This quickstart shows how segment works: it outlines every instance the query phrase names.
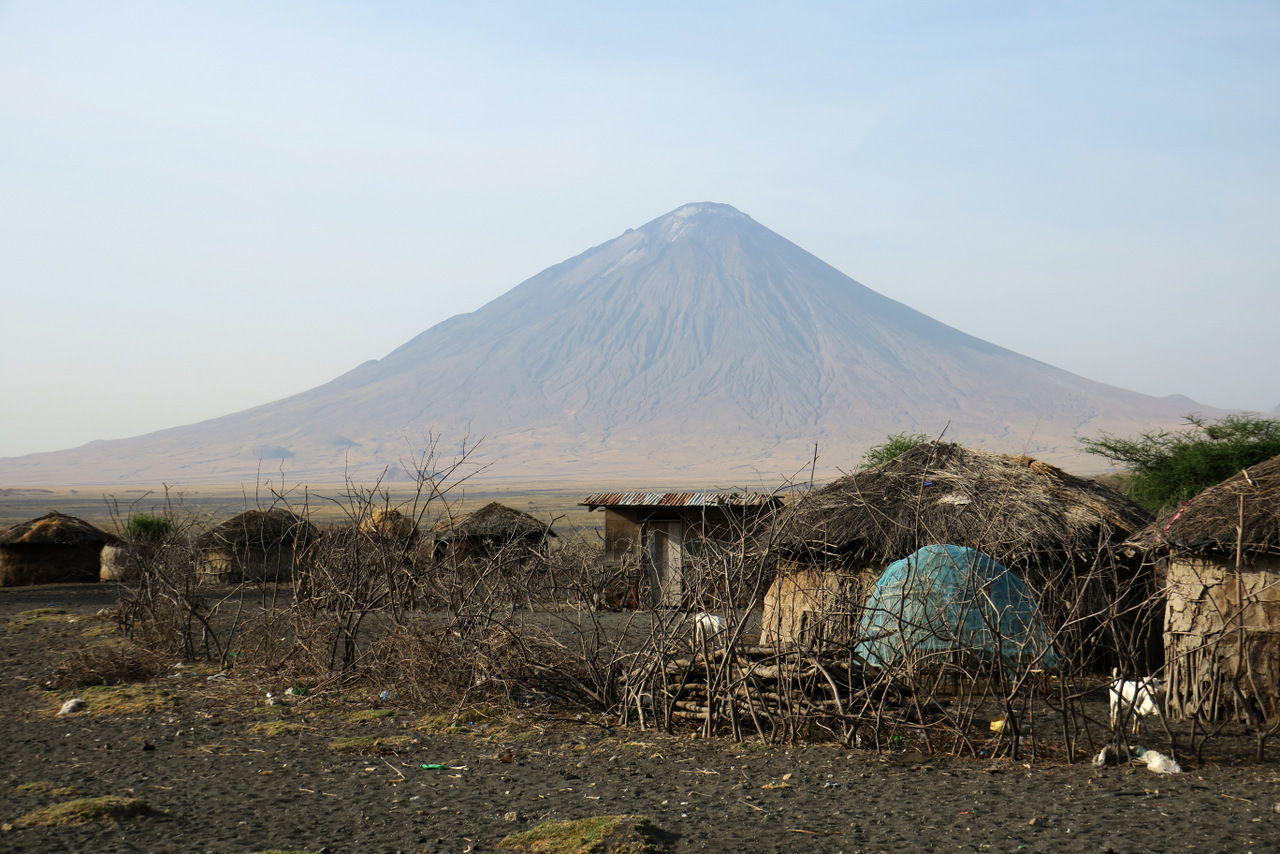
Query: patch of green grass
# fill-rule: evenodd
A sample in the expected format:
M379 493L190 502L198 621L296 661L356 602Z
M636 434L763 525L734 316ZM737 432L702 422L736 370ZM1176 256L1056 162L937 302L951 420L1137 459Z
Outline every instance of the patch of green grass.
M337 753L365 755L387 755L394 754L409 746L411 741L408 736L394 736L386 737L364 736L333 739L329 744L328 749Z
M537 854L638 854L662 851L657 839L659 829L648 817L631 815L593 817L571 821L547 821L526 831L508 836L498 843L498 847L533 852Z
M43 808L26 814L14 820L12 826L16 828L33 827L52 827L102 821L120 821L150 814L154 811L146 802L138 799L112 796L82 798Z
M73 798L87 796L87 792L75 786L65 786L46 781L37 781L16 785L16 791L33 794L47 794L57 797Z
M347 721L353 723L366 722L394 718L397 714L396 710L388 709L368 709L351 713L346 716Z
M167 690L147 685L88 686L76 691L63 691L56 694L58 706L75 695L84 701L84 713L92 717L137 714L149 714L161 711L172 704L173 698Z
M541 729L513 717L510 711L487 705L476 705L462 708L456 711L420 716L417 721L414 728L421 732L450 735L463 733L482 734L516 733L533 728L536 734L541 734Z
M254 723L245 731L250 734L274 737L303 731L310 728L304 724L279 720Z
M33 626L44 623L66 623L71 619L64 609L52 608L37 608L21 612L10 618L6 626L6 631L12 633L21 632Z
M107 638L117 636L121 633L120 626L113 620L110 621L95 617L89 620L90 625L82 631L82 636L88 638Z

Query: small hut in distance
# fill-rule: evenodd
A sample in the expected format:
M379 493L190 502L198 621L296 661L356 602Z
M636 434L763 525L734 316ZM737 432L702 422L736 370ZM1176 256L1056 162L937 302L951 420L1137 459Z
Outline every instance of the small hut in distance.
M499 558L505 563L520 562L545 553L548 538L558 537L550 525L526 513L514 509L495 501L455 521L442 520L436 524L434 553L437 560L471 561Z
M358 528L362 533L378 541L411 544L418 540L419 532L414 519L393 508L385 508L377 510L360 521Z
M1176 718L1227 719L1280 721L1280 457L1274 457L1200 493L1174 512L1167 513L1132 540L1157 560L1157 573L1165 578L1166 604L1164 632L1167 709Z
M276 582L291 581L303 550L318 538L318 530L304 519L281 507L264 510L250 510L233 517L212 529L197 539L196 544L201 553L199 568L200 574L212 580L231 582L249 581Z
M0 535L0 586L15 586L75 582L98 582L101 569L101 553L104 546L118 542L118 538L78 518L54 511L39 518L13 526Z
M824 621L823 613L801 614L800 609L831 606L837 584L816 580L832 572L843 582L845 603L856 610L869 587L890 564L929 544L952 544L980 551L1017 574L1039 592L1041 609L1049 621L1073 606L1078 593L1075 577L1094 566L1100 551L1119 544L1151 519L1145 510L1109 486L1070 474L1038 460L965 448L955 443L927 441L886 463L845 476L801 499L784 520L777 545L780 554L779 579L794 577L814 579L797 606L773 595L774 610L766 608L763 643L790 642L800 626L815 627ZM830 620L856 623L857 613L830 615Z

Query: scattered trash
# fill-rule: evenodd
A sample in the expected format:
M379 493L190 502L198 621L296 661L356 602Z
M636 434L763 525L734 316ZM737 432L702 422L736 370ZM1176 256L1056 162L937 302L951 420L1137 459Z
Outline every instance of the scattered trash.
M389 689L382 691L379 695L379 699L384 702L388 702L394 700L396 697L396 691Z
M84 707L84 701L80 698L74 698L65 702L58 713L58 715L63 715L72 714L81 711Z
M307 693L307 689L303 688L295 687L291 687L285 693L291 696L303 696Z
M1001 715L990 723L989 729L992 733L1001 733L1005 727L1007 719L1007 715Z
M274 696L272 692L267 692L266 697L267 705L272 706L282 706L286 704L282 698Z
M424 770L444 770L446 766L439 764L429 763L427 764L421 764L420 768Z
M1146 763L1148 769L1155 773L1182 773L1181 767L1174 759L1156 751L1139 748L1135 752L1135 758Z
M228 675L226 671L221 671L208 677L207 677L206 681L211 682L219 680L224 680L228 678Z
M1121 761L1121 755L1113 745L1106 745L1092 761L1094 767L1104 767L1117 764Z

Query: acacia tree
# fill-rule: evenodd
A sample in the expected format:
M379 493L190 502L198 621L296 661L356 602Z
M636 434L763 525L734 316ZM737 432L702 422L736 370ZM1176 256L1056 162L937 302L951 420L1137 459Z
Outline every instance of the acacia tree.
M1087 452L1121 464L1129 471L1122 477L1124 492L1151 510L1165 509L1188 499L1244 469L1280 454L1280 420L1253 414L1232 414L1213 422L1196 413L1185 416L1187 427L1179 431L1159 430L1140 433L1137 438L1122 438L1103 432L1096 438L1084 438L1080 440Z

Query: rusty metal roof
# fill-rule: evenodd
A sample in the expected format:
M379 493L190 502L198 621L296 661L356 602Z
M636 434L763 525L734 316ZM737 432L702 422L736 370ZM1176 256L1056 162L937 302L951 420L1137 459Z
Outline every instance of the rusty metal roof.
M586 506L593 510L598 507L637 507L654 506L677 507L703 507L722 506L745 507L765 507L782 504L782 498L764 493L680 492L659 493L655 492L594 493L581 502L579 506Z

